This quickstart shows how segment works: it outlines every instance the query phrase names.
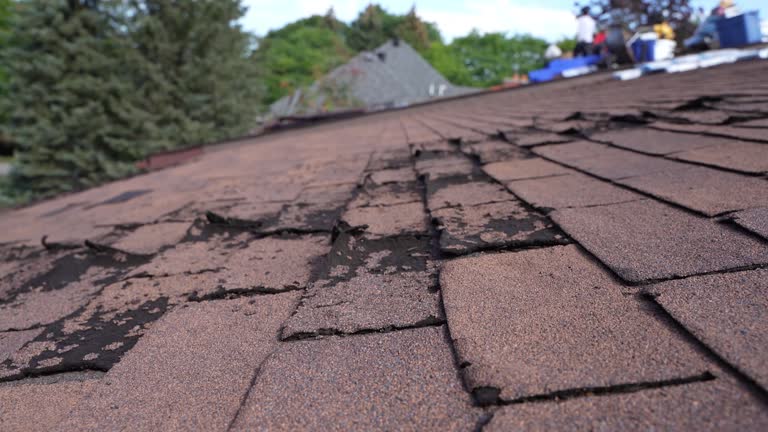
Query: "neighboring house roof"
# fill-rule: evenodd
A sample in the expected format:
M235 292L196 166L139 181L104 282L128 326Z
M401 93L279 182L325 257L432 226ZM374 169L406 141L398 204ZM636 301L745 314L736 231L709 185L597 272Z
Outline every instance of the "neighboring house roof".
M360 53L346 64L335 69L322 79L306 89L300 90L275 102L271 108L272 113L279 116L293 115L300 113L311 113L322 110L326 102L332 102L333 109L362 108L373 110L408 106L412 104L442 97L454 96L479 91L478 89L453 85L420 56L410 45L403 41L389 41L373 51ZM335 97L345 99L339 102L331 100Z
M603 74L375 114L211 148L193 162L113 183L0 215L0 398L3 430L257 430L658 430L768 430L768 86L766 61L618 82Z

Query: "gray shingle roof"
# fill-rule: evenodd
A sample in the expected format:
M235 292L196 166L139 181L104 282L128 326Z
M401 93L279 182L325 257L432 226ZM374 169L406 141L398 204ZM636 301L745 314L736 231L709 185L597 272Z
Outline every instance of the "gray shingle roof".
M373 51L360 53L346 64L334 69L328 75L305 90L300 90L276 102L271 108L273 114L281 116L319 111L329 97L329 87L346 95L348 106L338 106L334 108L364 108L372 110L406 106L439 97L455 96L479 90L474 88L454 86L428 63L406 42L392 40ZM307 104L302 102L310 99L314 102Z

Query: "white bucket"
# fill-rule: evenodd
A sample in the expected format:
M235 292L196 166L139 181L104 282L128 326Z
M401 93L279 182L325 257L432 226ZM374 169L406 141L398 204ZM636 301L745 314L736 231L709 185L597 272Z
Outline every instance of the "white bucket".
M674 58L674 52L677 45L675 41L669 40L661 39L656 41L655 45L654 56L654 60L658 61L661 60L665 60Z

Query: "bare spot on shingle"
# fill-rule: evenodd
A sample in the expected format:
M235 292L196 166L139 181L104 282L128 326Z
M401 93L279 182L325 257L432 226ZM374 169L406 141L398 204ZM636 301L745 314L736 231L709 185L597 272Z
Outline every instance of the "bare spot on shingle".
M204 303L173 311L154 325L152 329L130 353L101 381L94 384L92 392L63 421L62 429L120 430L224 430L234 418L259 366L276 347L279 327L295 305L297 294L288 293L275 296Z
M426 234L428 230L427 215L422 202L410 203L379 207L365 207L353 208L346 211L342 218L348 224L355 227L364 227L366 235L372 238L378 238L408 234Z
M473 181L475 182L457 183L450 183L446 184L439 182L431 182L427 199L428 207L432 212L447 207L464 207L505 201L509 201L513 196L501 186L492 182Z
M562 244L566 240L546 217L526 209L516 200L466 207L458 207L446 208L432 212L432 216L441 232L440 245L442 251L454 255L470 253L478 250L538 245Z
M26 273L20 271L5 279L3 283L8 283L7 289L0 299L0 330L29 328L33 326L50 324L74 312L85 304L103 287L121 278L136 265L146 262L141 258L131 257L118 253L93 253L87 252L53 256L44 254L24 264L31 269L40 265L39 272Z

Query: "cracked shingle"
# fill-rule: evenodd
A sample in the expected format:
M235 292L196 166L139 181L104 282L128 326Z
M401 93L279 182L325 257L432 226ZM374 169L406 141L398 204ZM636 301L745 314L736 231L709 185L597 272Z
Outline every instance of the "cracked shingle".
M481 414L472 406L469 397L462 388L454 369L451 351L444 338L444 329L431 327L384 334L375 334L344 338L329 338L318 341L303 341L282 344L276 353L266 361L233 426L234 431L259 429L308 430L423 430L428 429L452 431L472 429Z
M130 353L108 373L67 417L60 427L64 430L225 430L235 416L261 364L278 345L277 336L280 324L290 313L298 297L294 292L277 295L197 304L176 310L163 317Z

